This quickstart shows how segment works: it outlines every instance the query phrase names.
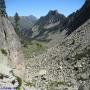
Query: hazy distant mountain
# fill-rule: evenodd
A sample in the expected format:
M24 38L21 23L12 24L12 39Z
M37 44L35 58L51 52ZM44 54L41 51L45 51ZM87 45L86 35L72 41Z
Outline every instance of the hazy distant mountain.
M36 23L37 19L37 18L31 15L29 16L22 16L20 20L20 24L22 28L30 29L28 28L30 28Z
M30 37L32 34L32 29L31 31L32 26L36 23L37 19L35 16L31 15L29 16L20 16L20 21L19 22L20 26L20 30L23 36L26 37ZM12 23L14 26L14 17L10 16L9 19Z
M29 16L20 16L20 26L22 29L27 28L25 29L29 29L36 23L37 19L35 16L31 15ZM10 16L9 19L14 25L14 17Z

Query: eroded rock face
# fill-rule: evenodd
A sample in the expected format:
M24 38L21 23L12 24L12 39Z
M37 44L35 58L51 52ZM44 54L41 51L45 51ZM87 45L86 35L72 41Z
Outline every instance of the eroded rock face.
M29 60L28 59L27 67L26 72L27 70L28 80L30 80L33 84L34 82L35 87L45 90L58 90L56 89L63 90L89 90L90 88L90 54L90 22L90 18L86 23L73 32L71 35L64 39L63 40L60 44L50 49L45 53L37 57L33 58Z

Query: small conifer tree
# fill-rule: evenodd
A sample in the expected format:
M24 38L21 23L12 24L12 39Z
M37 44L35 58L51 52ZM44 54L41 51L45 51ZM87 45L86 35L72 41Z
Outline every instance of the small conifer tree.
M17 12L16 11L14 18L15 23L14 21L15 25L15 30L18 35L21 33L19 33L20 31L19 22L20 18Z
M5 0L0 0L0 15L3 16L7 16L6 9Z

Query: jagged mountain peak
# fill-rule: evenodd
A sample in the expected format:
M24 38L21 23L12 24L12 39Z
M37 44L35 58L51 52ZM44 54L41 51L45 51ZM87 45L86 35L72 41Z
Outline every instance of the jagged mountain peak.
M59 14L57 10L50 10L46 16L42 16L37 22L36 24L43 24L50 23L48 22L54 23L58 21L61 21L66 18L63 14ZM51 21L50 22L50 20L51 20Z
M46 16L49 21L49 19L52 20L52 23L59 21L63 21L61 20L65 19L65 16L57 11L58 10L50 10Z
M57 10L50 10L48 13L48 15L58 15L59 14Z
M47 15L40 18L33 27L32 29L33 33L33 37L35 37L40 36L40 35L44 37L45 35L45 37L48 36L48 33L51 32L58 30L59 26L62 26L62 23L65 21L66 17L62 14L58 13L58 11L56 10L50 10ZM57 27L57 28L56 29L56 27ZM52 30L51 31L51 29L52 29ZM47 32L47 33L46 34L46 32ZM44 33L45 33L45 34L44 35Z

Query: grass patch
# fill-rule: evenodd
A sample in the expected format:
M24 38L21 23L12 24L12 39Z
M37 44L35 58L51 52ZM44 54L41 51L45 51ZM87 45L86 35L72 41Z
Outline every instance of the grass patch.
M63 82L59 81L61 82L53 81L55 82L51 82L50 86L53 86L58 87L60 85L64 85L66 83L64 82Z
M24 54L27 59L32 57L34 54L36 56L44 52L44 50L45 52L47 48L46 45L45 47L43 43L35 41L35 42L30 43L29 45L29 42L26 46L22 47Z
M21 78L15 75L13 71L11 71L12 75L16 77L16 81L17 80L19 84L17 88L16 86L16 90L21 90L21 87L23 82Z
M20 90L20 88L22 84L22 79L20 77L16 76L16 78L19 83L19 86L15 89Z
M36 86L34 84L30 82L26 82L26 86L33 87L31 86Z

